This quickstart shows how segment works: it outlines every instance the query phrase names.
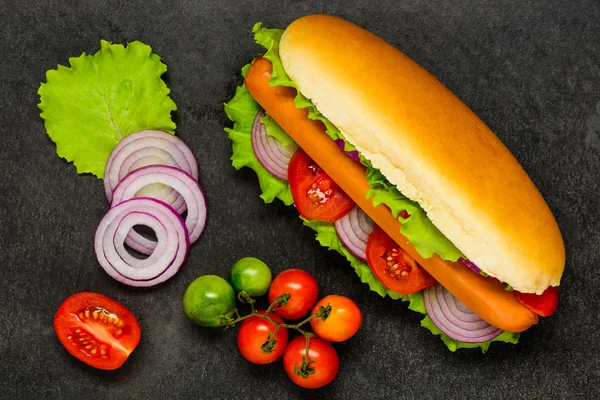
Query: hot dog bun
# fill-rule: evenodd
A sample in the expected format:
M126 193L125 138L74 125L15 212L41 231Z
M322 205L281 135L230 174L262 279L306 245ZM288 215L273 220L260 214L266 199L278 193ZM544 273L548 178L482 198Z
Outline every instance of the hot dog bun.
M470 109L429 73L402 53L375 35L349 22L331 16L313 15L298 19L287 28L282 36L279 50L284 68L305 96L312 100L321 113L339 128L345 137L406 196L419 202L431 220L465 255L485 272L521 291L540 294L549 286L558 286L564 269L565 253L561 233L549 208L530 178L510 152L493 133Z

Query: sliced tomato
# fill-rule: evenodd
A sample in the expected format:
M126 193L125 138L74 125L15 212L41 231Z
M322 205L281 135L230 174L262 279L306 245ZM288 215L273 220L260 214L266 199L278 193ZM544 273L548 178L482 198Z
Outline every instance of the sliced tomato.
M307 219L333 222L347 214L354 207L354 203L346 193L303 151L299 150L291 158L288 168L288 178L294 202L296 207L301 215Z
M96 368L107 370L115 369L121 366L140 341L140 327L134 315L119 303L105 296L90 292L82 292L71 296L64 301L58 309L54 319L54 329L60 341L70 354L82 361Z
M371 270L376 276L388 289L401 294L411 294L432 286L436 284L435 279L385 233L381 228L377 227L370 235L367 242L367 261Z
M555 311L558 305L558 295L559 297L558 287L549 286L541 295L539 295L532 293L525 293L514 291L514 293L518 300L527 307L538 315L546 317L552 315Z

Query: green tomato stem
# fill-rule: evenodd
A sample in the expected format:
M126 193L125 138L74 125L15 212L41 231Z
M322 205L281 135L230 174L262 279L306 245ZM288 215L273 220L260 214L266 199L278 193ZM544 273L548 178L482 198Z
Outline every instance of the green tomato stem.
M309 350L310 338L316 335L309 333L305 334L306 344L305 354L302 358L302 363L299 369L294 363L294 373L302 378L307 379L310 374L315 374L315 369L310 366L316 362L313 360L309 360Z
M325 307L321 306L318 312L311 315L297 324L293 324L279 323L270 317L269 313L288 303L291 296L289 293L285 293L276 298L269 306L263 314L259 314L254 307L255 299L251 298L246 291L241 291L238 295L238 299L243 303L250 304L251 308L251 313L244 316L240 316L238 309L234 310L236 319L222 319L221 322L225 327L232 327L236 324L252 316L262 318L273 324L275 327L273 331L269 333L269 338L261 347L264 351L268 353L272 350L276 343L275 337L280 328L294 329L305 336L307 342L306 359L307 364L303 369L307 369L310 364L308 361L308 351L309 341L311 337L317 336L301 328L301 327L315 318L321 318L324 320L328 317L331 311L331 307L329 304Z

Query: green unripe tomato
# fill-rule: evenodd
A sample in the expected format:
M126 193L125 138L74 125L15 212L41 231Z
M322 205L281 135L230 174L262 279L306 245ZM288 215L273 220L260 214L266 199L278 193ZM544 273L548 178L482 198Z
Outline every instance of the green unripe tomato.
M251 257L247 257L241 259L233 265L231 272L231 282L233 287L236 292L246 291L251 297L256 297L264 295L269 289L272 278L271 272L268 266L262 261L256 258Z
M195 323L201 326L208 327L218 327L222 326L219 321L222 314L232 318L236 304L236 295L230 284L224 279L218 276L212 275L205 275L194 280L188 287L183 296L183 305L186 315Z

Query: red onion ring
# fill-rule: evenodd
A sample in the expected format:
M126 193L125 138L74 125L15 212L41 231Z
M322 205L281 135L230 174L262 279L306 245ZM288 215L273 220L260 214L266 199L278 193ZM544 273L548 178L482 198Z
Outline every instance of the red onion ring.
M345 149L345 141L342 139L336 139L335 141L339 148L343 151L351 158L356 162L360 162L360 158L357 150L347 151Z
M122 180L130 171L144 167L144 166L161 164L181 168L169 153L161 149L153 147L147 147L133 152L125 158L118 172L118 181ZM185 203L179 194L169 187L161 184L153 184L145 187L136 193L136 197L152 197L163 201L172 206L181 215L185 210Z
M375 223L356 205L350 212L343 217L334 222L336 232L342 243L351 253L362 261L366 261L366 250L368 238L375 228Z
M167 233L165 226L159 223L155 224L152 223L154 219L151 214L146 214L153 218L151 219L147 218L143 221L133 224L129 224L130 217L137 217L138 212L132 212L120 221L114 235L113 243L118 254L126 263L135 268L144 268L155 263L163 254L165 252L167 243L166 239ZM125 240L130 231L133 226L142 224L140 223L142 222L154 231L157 237L157 246L147 259L139 259L132 256L125 248Z
M157 157L163 161L158 163L169 165L182 169L198 180L198 170L197 163L191 151L180 138L165 132L153 130L146 130L129 134L116 145L108 159L105 167L104 178L105 193L108 201L112 203L112 193L122 178L128 173L139 167L139 159L152 157L151 161L156 161ZM162 194L157 194L153 192L143 192L142 194L152 194L173 204L178 195L177 193L170 198L164 197L165 193L158 191Z
M180 149L174 144L162 138L144 137L130 142L123 147L115 157L111 165L113 168L108 171L108 175L105 180L113 190L121 179L128 173L132 171L131 166L139 163L135 162L140 158L148 158L145 153L149 151L162 150L159 154L163 154L163 162L159 162L158 164L172 165L182 169L189 173L191 169ZM171 205L181 196L172 190L165 190L164 186L157 186L156 184L149 188L144 188L147 190L139 194L157 198L166 202ZM128 161L126 165L124 161Z
M260 164L270 173L280 179L287 181L287 172L289 162L292 156L298 149L298 145L281 146L278 140L268 135L264 125L260 121L265 115L265 111L261 109L256 113L252 128L252 144L253 150Z
M113 206L125 200L133 198L140 189L148 184L159 183L170 186L180 194L186 202L188 214L185 222L188 230L190 243L194 243L199 237L205 226L207 210L204 196L198 182L191 176L184 171L173 167L162 165L150 165L130 172L117 186L113 194ZM125 243L144 254L150 254L156 246L156 242L147 239L131 229Z
M187 229L183 220L167 203L151 198L132 198L116 205L108 211L101 221L96 232L94 246L98 261L104 270L113 278L127 285L139 287L149 287L166 281L179 271L188 254L190 245ZM132 255L122 257L122 250L124 234L130 230L133 225L146 225L155 229L159 243L156 255L152 254L148 259L131 263Z
M118 273L127 278L138 281L152 279L156 277L156 271L147 266L159 265L168 266L173 262L178 250L178 246L169 247L161 252L152 253L148 259L132 262L135 258L131 256L124 258L122 253L114 244L119 241L124 251L128 254L123 245L124 239L131 228L135 225L144 225L150 227L156 232L158 243L164 242L168 237L176 234L175 229L170 226L165 226L152 214L146 212L132 211L130 210L121 214L111 223L107 226L103 240L104 255L109 263L116 269ZM116 235L119 228L125 231L125 235Z
M423 291L426 311L432 321L438 329L452 339L467 343L475 343L486 342L500 335L502 331L486 322L468 308L439 283Z

